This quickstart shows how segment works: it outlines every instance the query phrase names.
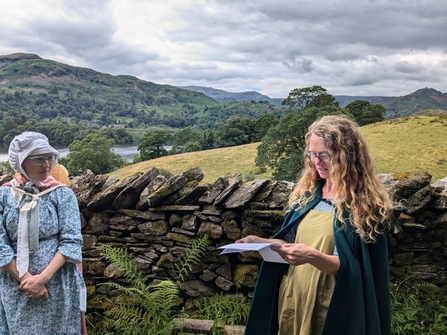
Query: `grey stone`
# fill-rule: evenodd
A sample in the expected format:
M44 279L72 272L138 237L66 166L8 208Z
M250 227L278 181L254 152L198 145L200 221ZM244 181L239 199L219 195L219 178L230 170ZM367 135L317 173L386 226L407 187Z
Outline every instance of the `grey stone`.
M167 234L168 230L168 226L167 222L163 220L158 220L160 221L153 221L140 224L138 227L141 232L146 235L158 236Z
M214 201L214 206L219 206L223 203L224 203L227 198L232 192L238 188L239 188L242 183L242 176L241 174L237 174L233 179L229 185L218 195Z
M159 170L155 168L150 168L152 169L147 170L143 175L127 185L118 195L115 199L113 203L114 207L119 209L121 208L128 209L132 208L133 209L140 199L140 195L147 185L159 175Z
M72 189L77 198L79 206L86 206L91 200L95 194L99 192L103 184L104 184L108 177L107 175L101 175L95 176L92 171L87 169L71 186Z
M104 234L109 228L110 223L109 222L109 217L106 213L102 212L97 212L99 213L94 213L90 219L89 219L87 224L85 228L84 229L84 233L89 234L97 235Z
M145 210L149 207L147 201L148 196L150 195L157 190L163 185L166 183L167 179L162 175L157 175L155 179L150 182L142 192L141 192L139 201L136 205L136 209L141 210Z
M153 207L157 206L167 197L180 189L188 183L188 179L183 175L179 175L170 178L170 179L154 192L147 197L147 203L149 207Z
M235 208L244 206L247 202L251 200L254 196L268 181L266 178L261 180L255 180L244 185L240 188L236 190L233 194L230 195L224 204L224 207L229 208Z
M181 283L181 290L186 292L189 296L193 297L197 297L202 296L210 297L216 294L218 291L216 287L209 284L209 283L201 281L202 280L192 280Z
M107 182L103 186L107 184L110 185L106 188L102 187L99 193L95 194L89 202L87 207L92 208L100 207L104 205L109 207L113 207L113 203L117 195L125 188L127 184L132 182L139 177L139 174L135 174L128 177L122 182L117 179L113 182Z
M220 225L209 222L202 222L198 230L197 235L199 237L203 237L206 233L210 238L215 240L220 238L222 235L223 230L221 226Z
M223 191L229 186L229 182L227 177L222 177L218 178L214 184L210 187L208 189L198 200L199 205L200 204L212 204L215 200L221 193Z
M229 291L234 285L234 283L223 277L219 276L215 279L214 283L220 288L224 291Z

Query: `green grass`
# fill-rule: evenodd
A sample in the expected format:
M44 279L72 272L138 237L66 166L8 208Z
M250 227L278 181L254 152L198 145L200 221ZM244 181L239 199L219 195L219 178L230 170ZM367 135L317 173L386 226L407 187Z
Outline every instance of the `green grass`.
M387 173L425 171L430 173L433 181L447 176L447 116L418 116L390 120L362 127L362 131L367 140L373 158L379 173ZM152 167L163 168L176 175L181 173L189 168L196 167L201 168L205 175L204 182L213 183L220 176L232 176L240 172L243 176L254 175L256 179L271 178L271 171L260 173L254 162L257 154L256 149L260 142L244 145L169 156L151 160L131 165L111 173L108 175L115 175L121 180L130 175L137 172L143 172Z
M213 183L221 176L232 177L239 173L245 176L250 175L254 175L256 179L271 178L271 174L268 170L263 173L258 173L259 169L256 167L254 162L257 152L256 148L261 143L252 143L252 144L187 153L168 156L146 161L131 165L110 173L109 175L115 175L121 180L132 174L139 172L144 172L153 167L170 171L173 175L177 175L190 168L200 167L204 174L204 178L203 183Z
M447 176L447 117L443 116L419 116L413 117L394 119L362 127L362 131L367 140L375 163L380 173L387 173L421 171L428 171L432 176L432 181L434 181Z

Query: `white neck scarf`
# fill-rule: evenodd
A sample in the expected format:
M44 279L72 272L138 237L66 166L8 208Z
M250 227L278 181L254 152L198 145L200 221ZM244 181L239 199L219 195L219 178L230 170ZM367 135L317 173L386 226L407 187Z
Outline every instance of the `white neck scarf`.
M19 213L18 232L17 241L17 250L16 267L19 274L19 278L23 276L29 269L29 256L38 252L39 227L39 205L41 196L52 191L58 187L64 186L63 184L57 185L42 192L35 186L27 185L22 189L17 187L12 183L11 191L18 204L16 207Z

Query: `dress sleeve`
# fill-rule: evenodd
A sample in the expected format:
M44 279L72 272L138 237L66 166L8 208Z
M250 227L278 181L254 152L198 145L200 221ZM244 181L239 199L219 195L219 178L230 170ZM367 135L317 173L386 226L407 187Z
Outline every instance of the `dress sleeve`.
M66 187L61 187L56 190L58 193L58 203L57 208L59 223L59 243L58 250L60 253L68 258L67 262L78 263L82 262L82 238L80 218L78 203L76 197L72 191L72 190Z
M5 201L5 192L9 191L9 189L2 189L2 192L0 192L0 224L1 222L0 229L0 266L2 267L10 263L15 256L15 252L11 246L10 241L6 227L5 214L4 209L6 204Z

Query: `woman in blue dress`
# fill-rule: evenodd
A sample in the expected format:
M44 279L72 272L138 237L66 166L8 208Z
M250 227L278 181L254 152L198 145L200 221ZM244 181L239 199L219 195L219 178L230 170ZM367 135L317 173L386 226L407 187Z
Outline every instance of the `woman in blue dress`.
M49 145L47 137L37 132L26 132L15 137L9 146L9 162L16 173L14 179L0 188L0 334L21 335L46 335L81 334L80 310L85 310L85 284L76 264L82 261L82 238L79 211L76 197L70 188L50 177L51 171L57 163L59 153Z

